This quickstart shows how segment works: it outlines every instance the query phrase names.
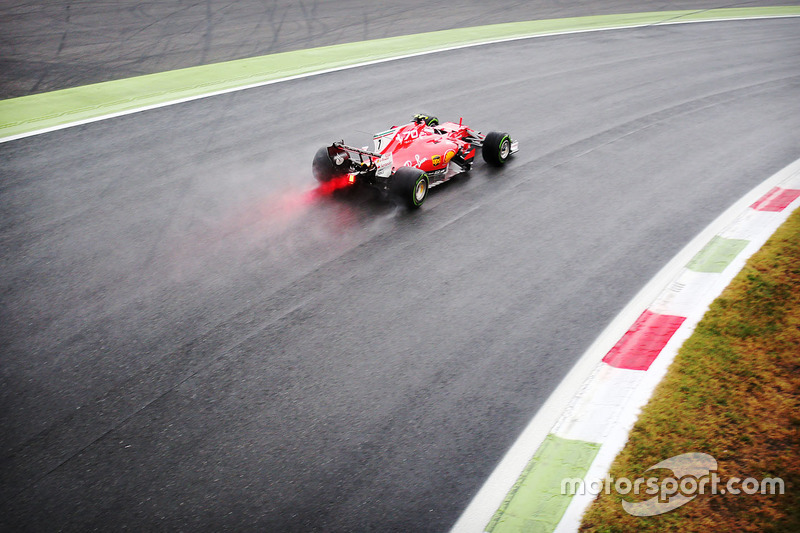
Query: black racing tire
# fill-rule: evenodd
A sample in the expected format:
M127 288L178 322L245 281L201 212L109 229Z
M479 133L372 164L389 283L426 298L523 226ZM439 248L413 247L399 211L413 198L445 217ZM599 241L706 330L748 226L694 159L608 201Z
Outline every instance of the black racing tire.
M488 133L484 140L482 148L482 154L483 158L488 164L499 167L504 165L511 153L511 140L507 132L493 132Z
M427 196L429 188L429 180L427 174L421 170L413 167L402 167L393 174L390 184L390 192L397 202L411 209L419 209Z
M327 147L322 147L315 154L312 165L312 171L315 178L321 183L326 183L337 177L344 175L346 172L336 166L329 156Z

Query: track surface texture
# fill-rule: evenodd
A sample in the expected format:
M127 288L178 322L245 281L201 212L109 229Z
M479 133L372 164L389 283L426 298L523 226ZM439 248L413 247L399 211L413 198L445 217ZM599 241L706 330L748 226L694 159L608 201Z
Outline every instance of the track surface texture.
M626 303L685 243L752 187L795 159L800 141L800 20L788 19L658 27L536 39L457 50L272 85L85 125L0 145L3 175L0 191L2 403L0 529L132 529L304 531L444 531L454 522L510 445L582 352ZM316 148L341 137L357 145L416 112L430 112L486 130L506 129L520 140L521 150L501 172L477 164L471 173L433 191L420 212L408 214L364 193L341 199L314 197L309 165Z
M46 2L0 2L0 99L13 97L169 70L305 48L432 31L497 23L578 16L652 11L783 5L797 5L791 0L757 0L728 4L707 0L648 1L612 0L597 2L581 0L559 1L553 0L515 1L457 0L433 3L428 0L407 0L400 2L360 0L319 1L207 0L203 2L149 2L122 0L112 2L55 0Z

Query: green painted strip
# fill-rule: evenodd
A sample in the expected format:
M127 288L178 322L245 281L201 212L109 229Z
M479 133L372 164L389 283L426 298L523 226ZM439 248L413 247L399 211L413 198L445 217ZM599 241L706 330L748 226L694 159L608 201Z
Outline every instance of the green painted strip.
M800 6L718 9L703 11L673 11L584 17L508 23L425 33L308 49L195 67L90 85L0 101L0 141L7 140L35 133L172 103L273 82L277 80L402 56L495 41L580 31L621 28L663 23L719 20L743 18L800 16Z
M522 531L531 533L552 532L559 523L573 496L569 494L562 494L562 480L569 478L584 478L600 447L600 444L566 439L549 434L526 467L485 530L491 533L514 533Z
M735 239L728 239L716 236L686 265L688 269L698 272L715 273L721 273L749 243L749 240Z

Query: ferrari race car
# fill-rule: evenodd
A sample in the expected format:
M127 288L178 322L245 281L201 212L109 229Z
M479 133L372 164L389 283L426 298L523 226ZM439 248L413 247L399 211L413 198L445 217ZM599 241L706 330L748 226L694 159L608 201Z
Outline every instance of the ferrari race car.
M448 122L440 123L437 117L419 114L414 116L412 122L374 135L374 149L349 147L342 141L319 149L314 158L312 167L315 178L322 184L330 185L335 189L357 184L365 184L376 188L400 203L412 209L420 207L427 196L429 188L449 180L455 173L469 171L475 158L477 148L481 148L483 158L488 164L499 167L505 164L510 155L518 151L518 143L503 132L490 132L484 135L462 124L462 119L458 123Z

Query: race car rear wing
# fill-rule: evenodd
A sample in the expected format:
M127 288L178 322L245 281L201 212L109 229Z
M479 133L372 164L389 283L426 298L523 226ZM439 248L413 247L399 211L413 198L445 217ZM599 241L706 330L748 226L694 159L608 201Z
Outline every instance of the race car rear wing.
M380 159L381 154L360 148L351 147L345 144L343 140L339 142L335 142L328 148L329 154L332 157L337 153L342 150L356 154L368 156L375 159Z

